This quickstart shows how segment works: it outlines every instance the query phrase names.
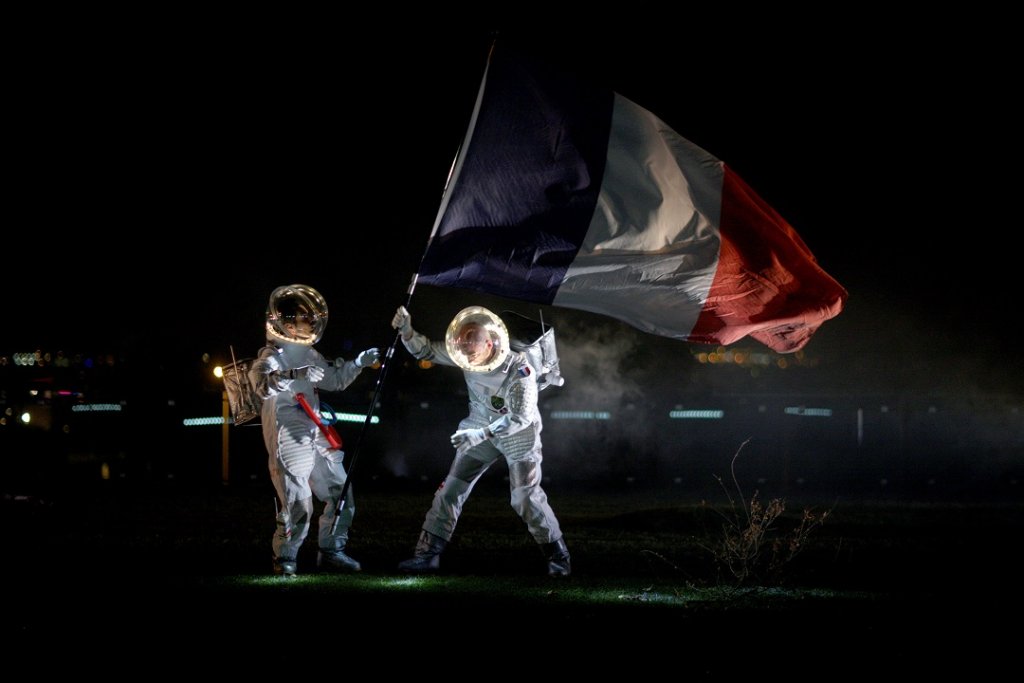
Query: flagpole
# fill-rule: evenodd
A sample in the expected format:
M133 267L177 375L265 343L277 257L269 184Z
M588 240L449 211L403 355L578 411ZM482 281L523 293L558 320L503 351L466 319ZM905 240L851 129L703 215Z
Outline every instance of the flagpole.
M472 136L486 83L487 74L496 41L492 41L487 58L487 62L468 129L463 142L458 148L449 170L443 190L441 203L425 248L420 260L420 267L412 276L407 290L406 309L411 308L411 301L418 279L418 274L447 207L448 193L452 182L461 168L462 151ZM374 393L363 424L358 436L351 460L346 470L346 479L336 504L331 527L331 534L335 534L341 512L345 504L353 475L367 427L371 423L376 404L381 394L385 377L401 335L397 330L395 336L384 356L375 386Z
M401 337L401 332L397 331L384 356L375 386L374 393L365 419L358 436L351 460L346 470L346 479L336 504L330 533L334 534L350 488L350 483L360 452L362 442L368 426L371 422L374 410L382 390L384 381L396 348ZM411 307L411 301L418 279L418 271L412 275L407 291L406 308ZM459 156L460 146L453 161L442 194L446 196ZM420 261L422 263L437 226L438 220L435 225Z

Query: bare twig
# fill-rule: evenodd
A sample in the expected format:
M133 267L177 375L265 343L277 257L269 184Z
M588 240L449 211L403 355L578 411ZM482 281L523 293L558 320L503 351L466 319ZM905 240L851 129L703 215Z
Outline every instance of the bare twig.
M740 453L750 440L749 438L740 444L730 463L730 469L735 498L719 476L715 477L722 488L728 502L728 512L711 507L723 521L721 538L710 546L700 546L712 553L717 564L728 572L738 585L754 581L781 581L783 570L806 546L809 535L829 518L830 510L817 514L812 509L804 509L798 523L789 533L781 535L776 524L785 511L785 499L773 498L763 505L756 490L748 500L744 494L736 473L736 464ZM741 512L737 510L736 499L740 502Z

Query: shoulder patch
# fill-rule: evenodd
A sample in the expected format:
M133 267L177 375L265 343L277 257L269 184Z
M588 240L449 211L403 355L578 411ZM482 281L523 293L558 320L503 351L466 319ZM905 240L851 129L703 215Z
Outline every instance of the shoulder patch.
M527 377L531 375L532 371L531 367L527 364L524 364L519 367L518 371L521 376Z

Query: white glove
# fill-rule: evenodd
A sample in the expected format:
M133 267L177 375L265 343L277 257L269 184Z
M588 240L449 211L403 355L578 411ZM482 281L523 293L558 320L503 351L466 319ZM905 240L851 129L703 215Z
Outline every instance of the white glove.
M413 329L411 325L411 315L404 306L400 306L397 310L392 321L392 327L400 332L403 339L410 339L413 334Z
M306 379L310 382L315 384L324 378L325 372L324 368L314 365L306 366Z
M360 353L355 360L356 367L363 368L371 366L378 362L380 358L380 351L376 348L370 348Z
M458 430L450 437L452 445L456 448L456 454L460 455L479 444L488 439L487 431L483 428L477 429L468 429Z

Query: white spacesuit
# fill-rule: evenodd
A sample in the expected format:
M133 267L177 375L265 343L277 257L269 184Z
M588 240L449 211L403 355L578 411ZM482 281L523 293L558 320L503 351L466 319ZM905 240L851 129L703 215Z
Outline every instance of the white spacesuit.
M340 391L349 386L364 368L380 360L376 347L361 352L353 362L339 357L331 364L312 346L321 339L328 317L326 302L316 289L297 284L276 288L272 294L267 311L266 329L268 345L262 348L250 371L250 378L257 393L264 398L261 416L264 438L269 457L269 472L280 502L272 544L275 573L288 576L295 575L298 552L309 531L313 510L312 496L325 503L319 522L319 551L317 563L322 569L338 571L360 571L360 564L344 553L355 508L351 484L335 530L331 532L336 505L347 476L343 465L344 451L332 447L321 430L301 405L297 396L302 394L315 414L319 415L318 389Z
M538 393L537 372L525 355L510 348L507 329L501 319L486 308L473 305L459 312L449 326L444 343L430 340L412 328L410 315L404 306L398 308L391 325L400 331L404 346L414 357L463 369L469 397L469 412L450 439L457 452L447 476L436 492L423 524L413 557L400 563L398 568L411 572L431 572L439 570L441 553L452 536L464 504L477 481L494 462L503 457L508 465L512 507L523 520L548 561L548 573L552 576L569 576L570 557L557 519L541 486L542 445L541 441L542 421L537 405Z

